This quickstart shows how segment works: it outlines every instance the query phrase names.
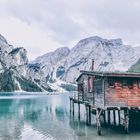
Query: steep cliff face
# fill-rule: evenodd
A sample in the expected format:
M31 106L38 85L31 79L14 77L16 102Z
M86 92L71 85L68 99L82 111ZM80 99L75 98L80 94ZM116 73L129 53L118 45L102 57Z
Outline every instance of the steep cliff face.
M15 48L11 45L9 45L5 38L1 35L0 36L0 91L14 91L18 90L31 91L41 91L42 89L33 81L27 76L27 65L28 63L27 52L23 47L19 48Z
M70 52L69 48L66 47L63 47L56 50L54 52L51 52L37 58L36 58L36 60L32 62L32 66L34 64L36 70L36 68L38 67L38 69L39 71L36 71L40 73L39 75L41 74L42 75L44 73L46 79L50 81L52 81L56 79L53 76L56 76L59 77L59 74L56 75L53 75L57 67L57 66L61 65L61 63L59 64L59 62L63 62L65 59L69 55L69 52ZM36 76L36 74L37 74L37 77L36 78L38 77L38 73L33 73L33 75L35 75ZM30 71L32 76L32 71ZM44 72L41 74L41 71ZM40 67L40 69L39 68ZM40 70L41 69L41 71ZM30 65L29 66L30 66ZM34 72L34 71L33 71Z
M65 61L65 58L69 55L70 51L70 49L66 47L62 47L52 52L51 52L39 57L34 61L29 64L28 65L28 69L27 71L29 76L45 89L46 89L47 87L48 91L54 90L52 91L65 91L65 89L64 88L69 88L69 86L72 86L64 82L60 80L59 80L65 72L64 71L63 66L61 66L61 63ZM65 87L65 83L66 85L66 87ZM75 84L74 87L75 89ZM73 89L73 86L72 87Z
M39 68L36 72L34 68L35 73L31 76L35 75L35 80L36 79L40 79L40 81L44 81L49 84L54 84L60 87L64 84L67 88L67 83L75 83L76 78L77 78L80 73L80 70L90 70L92 58L93 59L95 60L95 70L102 71L127 71L131 66L137 62L140 57L140 47L133 47L125 45L123 43L121 39L110 39L112 40L103 39L97 36L92 36L94 37L87 38L80 41L70 50L67 48L61 48L57 50L54 52L48 53L44 55L39 57L34 61L33 60L32 65L35 65ZM34 70L30 69L30 73L34 72L32 71ZM60 53L55 53L57 52L62 52Z

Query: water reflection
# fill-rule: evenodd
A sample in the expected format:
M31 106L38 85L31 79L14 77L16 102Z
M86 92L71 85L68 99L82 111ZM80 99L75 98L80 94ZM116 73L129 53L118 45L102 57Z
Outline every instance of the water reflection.
M75 117L70 118L69 109L69 99L68 95L62 94L59 95L37 95L39 96L30 95L23 96L19 97L19 95L12 95L14 98L9 97L11 98L6 99L4 95L3 95L5 99L0 99L0 140L21 140L19 139L26 140L43 140L47 139L52 140L56 139L57 140L93 140L91 139L98 140L106 140L110 139L117 140L125 139L130 140L134 139L135 140L139 140L140 134L140 132L135 132L129 135L124 135L119 132L117 134L116 130L111 129L107 128L103 128L103 135L105 136L101 137L97 136L96 132L96 128L94 125L90 126L86 126L85 121L85 114L84 107L81 106L81 117L79 122L77 115L77 110L75 113ZM14 96L18 96L18 98L17 98Z

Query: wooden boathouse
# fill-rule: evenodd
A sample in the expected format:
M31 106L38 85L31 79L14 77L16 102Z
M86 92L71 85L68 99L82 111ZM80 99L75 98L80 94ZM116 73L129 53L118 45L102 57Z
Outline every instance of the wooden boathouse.
M122 123L125 129L125 132L129 133L129 121L130 111L132 110L136 110L136 111L140 109L140 75L139 73L117 72L108 72L88 71L81 71L81 72L80 76L76 79L78 86L78 96L74 97L70 95L70 108L74 116L74 103L77 103L78 105L79 114L78 115L80 119L80 104L84 104L86 108L87 119L86 120L87 124L91 124L91 113L95 112L96 117L97 131L100 136L101 134L101 115L105 123L110 124L111 117L111 113L114 121L114 125L116 125L116 121L118 121L118 124L121 124L121 118L122 116L120 112L123 112L123 123Z

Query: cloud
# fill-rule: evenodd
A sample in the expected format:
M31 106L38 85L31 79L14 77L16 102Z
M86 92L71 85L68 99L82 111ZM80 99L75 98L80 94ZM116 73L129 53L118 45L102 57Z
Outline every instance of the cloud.
M13 45L17 47L25 47L28 51L28 53L29 59L33 59L38 56L44 54L45 52L52 51L58 47L60 46L60 44L50 38L48 34L39 29L32 25L33 26L31 26L25 22L22 21L16 18L10 18L8 19L0 19L0 31L2 35L4 35L5 38L9 39L8 42Z
M28 49L30 58L34 58L42 53L48 52L48 51L64 45L73 46L76 41L83 38L91 36L96 35L106 38L123 38L124 42L127 43L136 45L140 44L140 26L139 28L140 22L140 0L97 0L72 0L68 1L64 0L10 0L0 0L0 32L6 36L10 40L16 44L21 44Z

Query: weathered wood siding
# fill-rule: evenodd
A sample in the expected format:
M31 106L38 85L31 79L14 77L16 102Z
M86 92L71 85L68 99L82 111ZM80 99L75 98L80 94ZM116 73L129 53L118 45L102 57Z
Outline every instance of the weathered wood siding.
M95 78L93 84L94 89L93 93L94 101L93 100L94 103L95 108L96 107L103 108L104 106L104 79L100 78Z
M79 87L78 85L78 96L79 100L81 100L87 102L91 104L93 104L93 91L89 92L88 89L89 86L88 85L89 81L88 80L89 75L84 75L79 79L78 83Z
M89 92L88 87L89 87L88 84L89 83L88 79L89 75L87 75L84 80L84 101L89 102L87 103L93 104L93 91L91 92ZM92 82L92 84L93 84L93 83Z
M108 83L108 79L105 80L105 106L108 107L139 107L140 105L140 87L138 85L138 81L139 83L140 79L136 78L125 78L117 79L119 78L114 78L114 86L112 87L110 87ZM129 85L128 82L126 86L124 86L122 84L122 80L124 80L125 79L133 84Z
M84 100L84 83L85 75L83 75L78 81L78 99L82 101Z

